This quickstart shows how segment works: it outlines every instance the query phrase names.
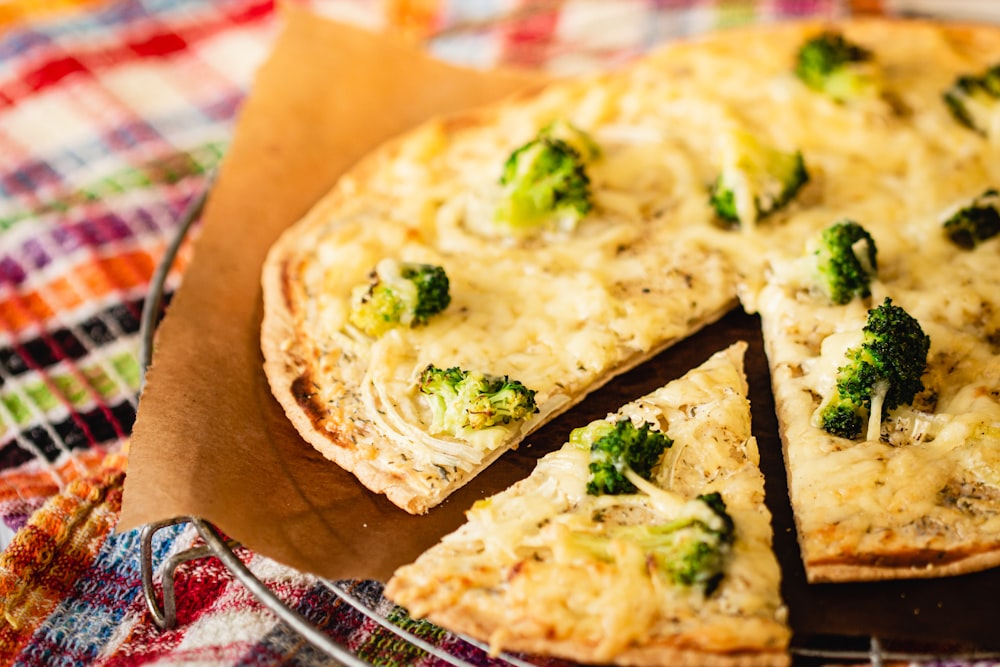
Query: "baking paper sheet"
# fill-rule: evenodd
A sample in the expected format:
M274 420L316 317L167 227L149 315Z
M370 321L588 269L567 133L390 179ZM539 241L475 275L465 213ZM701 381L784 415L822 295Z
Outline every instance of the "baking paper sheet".
M263 372L259 341L261 313L260 268L270 244L330 188L340 174L374 146L436 113L480 105L541 82L540 73L462 70L428 58L418 45L330 22L293 7L283 9L284 26L270 59L263 65L241 113L234 138L205 209L192 260L160 326L133 433L119 531L178 516L199 516L256 551L297 568L333 578L354 577L385 579L395 566L413 557L461 521L464 508L487 489L496 490L525 475L532 464L508 460L490 470L485 487L470 488L427 516L413 517L370 492L300 439L270 394Z

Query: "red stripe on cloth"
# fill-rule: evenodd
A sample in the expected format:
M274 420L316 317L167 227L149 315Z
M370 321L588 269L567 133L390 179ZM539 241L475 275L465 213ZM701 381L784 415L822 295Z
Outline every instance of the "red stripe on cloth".
M87 72L87 68L78 60L70 56L66 56L48 61L33 71L25 73L22 84L31 89L38 90L57 84L69 75Z
M188 44L184 37L173 32L168 33L162 33L153 35L145 39L128 44L127 48L131 50L134 54L140 57L165 56L185 50Z
M98 442L87 423L75 409L73 403L48 373L42 373L41 377L44 385L48 390L50 394L57 398L68 411L70 418L78 429L82 432L90 448L98 449ZM26 364L29 369L37 372L42 370L30 355L17 343L11 346L14 351ZM43 332L41 338L57 356L63 356L60 349L52 337L39 326ZM111 424L115 425L116 435L120 438L126 437L117 424L106 405L99 401L99 405ZM67 366L71 366L71 372L86 383L87 381L73 363L67 361ZM62 453L69 452L69 448L61 439L57 439L56 445ZM92 397L100 401L100 396L93 388L88 385ZM0 317L0 325L5 330L9 330L9 324ZM16 295L12 302L15 306L19 306Z
M549 51L558 23L562 2L556 1L535 6L530 2L524 2L522 8L523 16L511 23L509 28L502 31L501 63L529 67L541 67L546 63L550 55Z
M145 58L170 56L186 50L196 43L236 26L258 22L269 18L274 12L274 0L250 0L231 8L223 8L209 16L196 16L183 23L179 20L170 28L150 22L136 26L154 30L127 41L104 45L98 48L82 49L72 55L55 49L41 62L28 71L14 72L11 79L0 82L0 109L10 107L35 94L59 83L71 75L92 76L94 72Z
M273 13L275 5L274 0L269 0L265 2L255 2L242 6L237 7L234 11L227 12L232 20L238 24L242 24L256 21L269 16Z
M218 651L228 652L230 648L229 639L225 647L210 644L202 648L196 647L183 648L182 643L193 626L199 623L217 623L221 631L231 617L228 612L240 609L261 608L259 604L243 586L234 580L232 575L219 560L212 558L187 562L177 569L175 583L177 626L169 630L161 630L155 626L147 612L142 621L134 626L128 636L117 648L114 654L102 662L103 667L134 667L151 663L162 657L175 664L189 662L235 662L214 654ZM249 552L242 548L235 552L245 563L249 557ZM227 604L227 599L236 595L238 604ZM162 591L159 583L155 594L160 598ZM237 644L240 654L246 649ZM202 544L201 540L197 540L195 546ZM204 633L203 627L197 631Z

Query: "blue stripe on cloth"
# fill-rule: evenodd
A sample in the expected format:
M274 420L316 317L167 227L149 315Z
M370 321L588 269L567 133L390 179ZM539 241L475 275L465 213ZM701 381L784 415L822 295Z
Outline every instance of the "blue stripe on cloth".
M75 585L35 632L15 664L25 667L75 666L92 663L108 643L121 629L122 621L128 612L141 602L142 594L140 563L138 558L140 539L138 530L109 535L92 564L78 578ZM153 542L153 563L160 563L176 548L187 541L181 539L186 526L179 525L166 528L157 532Z
M31 24L24 27L16 27L9 29L0 42L0 77L7 77L12 73L8 70L21 58L35 50L52 48L53 36L44 31L43 27L37 24Z

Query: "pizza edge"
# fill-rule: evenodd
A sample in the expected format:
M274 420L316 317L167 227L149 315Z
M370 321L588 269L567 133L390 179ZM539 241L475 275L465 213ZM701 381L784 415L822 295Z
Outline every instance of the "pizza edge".
M807 580L811 583L832 583L852 581L880 581L896 579L911 579L932 578L962 575L980 571L1000 565L1000 547L985 544L982 551L967 554L942 564L928 563L919 559L916 554L909 555L901 553L897 555L900 561L911 558L919 564L907 565L902 563L898 565L858 564L847 562L840 563L818 562L805 562ZM940 551L935 551L930 554L932 558L940 558Z
M610 664L646 666L671 665L678 667L783 667L791 663L791 656L785 648L766 648L725 652L713 652L675 646L665 642L626 649L611 659ZM511 634L504 637L504 651L528 653L538 655L556 655L564 659L593 664L598 647L596 642L521 637ZM456 608L452 610L430 614L428 620L455 633L476 637L489 636L493 623L485 622L470 609Z
M327 195L299 222L290 227L269 253L262 274L265 307L261 336L265 372L273 393L299 435L326 457L358 478L360 482L373 491L385 494L390 501L412 514L424 513L476 475L472 473L437 497L426 497L411 487L405 478L378 468L351 446L351 441L338 431L324 428L318 418L320 408L309 398L307 389L312 375L295 335L295 308L288 283L289 247L299 228L323 221L353 194L364 189L364 183L416 133L433 123L439 123L446 129L490 122L507 104L518 104L538 94L545 86L513 95L501 103L435 118L377 147L347 172ZM996 33L996 27L957 23L944 24L915 19L899 20L863 18L826 21L801 21L769 29L796 31L805 34L824 26L838 26L848 30L862 25L870 37L872 32L894 33L902 26L930 26L942 31L950 40L969 48ZM760 28L730 30L669 45L661 51L687 55L721 34L731 38L734 33L756 34ZM673 339L649 353L633 359L589 388L588 392L596 390L611 378L636 366L681 339ZM692 325L687 337L723 316L736 305L735 298L727 306ZM960 562L995 564L986 554L978 554ZM583 399L582 395L552 415L550 420ZM506 450L500 449L479 468L483 469ZM821 567L838 572L846 570L843 565ZM881 571L902 572L899 568L864 568ZM961 566L957 562L947 565L949 571Z
M435 123L446 127L488 122L495 110L492 106L454 114L444 119L433 118L377 146L341 175L331 189L302 217L282 233L266 255L261 274L263 313L260 336L264 372L272 393L299 436L329 460L353 475L369 490L385 495L390 502L412 514L424 514L459 487L445 487L445 493L428 496L415 487L407 478L376 465L357 448L343 429L328 429L325 424L338 425L338 420L327 418L323 407L315 401L310 387L318 381L309 361L310 349L299 334L297 313L306 297L299 294L292 274L298 255L296 243L302 234L333 219L358 190L363 191L365 182L374 178L385 163L391 162L418 133ZM503 451L490 456L466 481L493 462ZM526 99L537 92L535 88L513 95L511 99Z

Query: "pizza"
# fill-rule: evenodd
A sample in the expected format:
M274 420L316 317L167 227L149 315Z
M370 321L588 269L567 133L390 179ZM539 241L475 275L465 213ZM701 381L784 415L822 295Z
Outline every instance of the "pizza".
M270 388L304 439L378 493L413 514L428 511L541 426L604 384L737 307L760 315L802 559L810 582L948 576L1000 563L1000 273L997 269L1000 225L1000 30L994 27L861 19L828 24L793 23L720 33L671 45L620 70L556 82L487 108L436 118L375 150L275 244L264 266L262 348Z
M742 371L745 342L717 353L680 378L571 433L566 444L540 459L532 473L506 490L475 503L467 513L467 522L417 559L397 570L386 586L386 595L414 614L489 643L491 651L522 651L602 664L787 665L790 632L780 594L780 569L771 548L770 514L766 508L756 440L752 435L747 387ZM606 455L631 470L624 479L606 465Z

